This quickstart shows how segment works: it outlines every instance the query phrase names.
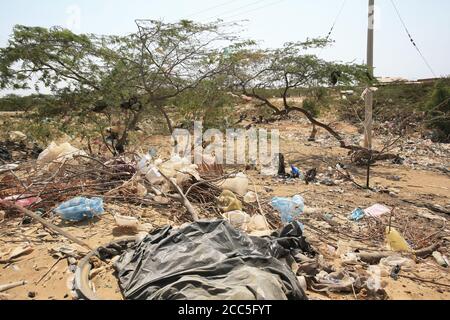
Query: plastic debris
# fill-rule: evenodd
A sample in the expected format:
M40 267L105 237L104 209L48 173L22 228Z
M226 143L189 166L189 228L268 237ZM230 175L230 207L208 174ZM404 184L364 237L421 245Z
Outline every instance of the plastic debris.
M317 291L334 292L352 292L358 279L344 272L335 272L329 273L323 270L321 270L314 278L315 282L312 286L313 290Z
M355 221L359 221L364 218L365 214L365 211L363 209L359 208L358 208L354 210L349 217L350 220Z
M74 156L88 156L85 152L74 147L69 143L56 144L55 142L52 142L39 156L37 160L38 164L45 165L53 162L58 163L62 163L65 161L72 160Z
M381 204L376 204L366 209L364 209L365 214L366 214L375 218L378 218L382 216L391 212L392 210L392 209L388 207Z
M190 160L186 158L182 158L178 156L173 156L170 160L165 162L158 166L158 169L166 176L170 178L175 178L177 185L182 186L186 181L190 180L192 175L198 181L200 180L200 176L197 170L197 165L192 164Z
M250 220L248 224L248 233L254 236L267 236L271 234L270 226L269 225L265 217L261 215L255 215L250 218Z
M281 219L284 224L287 224L292 222L304 212L304 199L299 195L295 195L294 197L290 198L275 197L271 200L271 204L274 209L278 211L281 215Z
M29 195L25 195L19 196L21 195L15 195L17 196L13 196L5 198L4 200L8 201L12 201L17 205L24 207L28 207L38 202L42 201L43 200L39 197L30 197Z
M390 277L395 280L398 280L401 269L401 266L397 265L393 267L390 274Z
M445 268L447 268L449 266L448 261L446 261L445 257L439 252L438 251L434 251L432 255L433 257L439 265Z
M308 299L286 259L294 260L291 251L306 252L311 249L305 240L300 230L289 225L272 237L268 238L251 237L222 220L215 221L199 221L177 229L167 227L153 232L136 245L125 251L115 265L121 290L126 300L163 300L167 299L184 300L207 300L211 299L234 300L288 300Z
M219 208L224 212L237 211L242 211L243 207L241 201L237 199L236 195L233 192L226 190L221 193L218 199Z
M140 224L137 218L127 216L115 215L114 217L116 224L119 228L125 228L137 232L139 228Z
M20 166L17 164L5 164L7 165L0 166L0 173L6 172L17 169Z
M291 165L291 178L299 178L301 177L301 173L299 169L293 165Z
M11 260L19 257L25 255L27 255L33 252L34 250L34 248L30 246L20 246L22 247L17 247L11 252L9 256L9 260Z
M402 255L395 254L381 259L379 265L382 266L389 268L398 265L405 268L412 268L417 264L412 259L405 257L400 256Z
M77 197L62 204L54 210L62 219L72 221L80 221L86 218L92 219L94 216L98 216L104 213L103 204L103 198L94 198L90 199L82 197Z
M412 250L409 245L406 241L398 231L392 227L387 226L389 227L386 227L386 241L388 249L393 251L402 252L412 252Z
M233 192L241 196L245 196L248 191L249 180L248 180L247 176L243 173L239 173L232 177L224 180L224 181L217 184L222 190L228 190Z
M21 281L20 281L3 285L0 285L0 292L3 292L17 287L22 286L27 284L27 281L23 281L25 280Z
M201 179L197 169L197 165L191 163L189 159L180 157L176 155L164 163L160 158L155 160L149 153L141 158L136 167L138 173L143 176L153 185L165 185L164 191L170 190L171 186L168 182L162 175L163 174L170 179L174 178L177 185L181 186L193 177L199 181Z
M316 168L313 168L309 170L305 173L304 181L305 179L306 184L312 183L316 182L317 170Z
M249 204L257 202L257 194L256 196L255 192L249 191L244 197L244 202Z
M298 276L297 278L303 291L307 291L307 286L306 277L304 276Z
M367 271L369 275L369 277L366 282L366 286L369 291L373 293L375 293L382 289L381 275L381 271L379 267L378 266L374 266L370 265Z
M236 210L237 211L232 211L224 213L223 217L229 221L231 225L235 227L244 231L248 231L248 224L250 221L250 216L246 213L242 211Z
M28 139L27 135L22 132L18 131L13 131L9 133L9 139L14 142L20 142L24 141Z

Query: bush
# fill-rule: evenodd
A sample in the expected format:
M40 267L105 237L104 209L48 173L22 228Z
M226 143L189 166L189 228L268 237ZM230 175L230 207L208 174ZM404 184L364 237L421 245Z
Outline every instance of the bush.
M303 102L303 109L304 109L310 113L313 117L318 117L320 111L316 102L311 99L305 99Z
M437 82L434 88L426 102L424 108L427 115L427 127L434 130L433 139L437 142L450 142L450 85L443 80L438 82Z

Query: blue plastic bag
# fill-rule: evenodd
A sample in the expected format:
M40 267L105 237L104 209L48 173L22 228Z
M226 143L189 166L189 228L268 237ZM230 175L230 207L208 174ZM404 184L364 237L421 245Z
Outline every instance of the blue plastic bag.
M274 209L278 211L281 215L281 219L284 224L287 224L293 222L295 218L301 215L304 211L304 199L299 195L297 195L292 198L275 197L271 200L271 204Z
M291 167L291 174L292 178L299 178L301 173L300 174L300 170L294 166L292 164Z
M103 204L103 198L94 198L90 199L82 197L77 197L62 204L54 210L62 219L72 221L80 221L86 218L92 219L95 215L96 216L100 215L104 213Z
M354 221L358 221L362 219L365 215L365 211L360 208L356 208L349 217L350 220Z

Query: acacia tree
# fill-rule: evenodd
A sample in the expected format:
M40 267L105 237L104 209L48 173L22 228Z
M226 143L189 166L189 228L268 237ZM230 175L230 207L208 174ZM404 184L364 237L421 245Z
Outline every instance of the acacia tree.
M294 89L308 89L333 85L338 81L342 84L352 84L367 79L367 71L366 67L354 64L347 64L325 61L312 54L308 54L307 50L314 48L321 48L327 45L328 41L320 39L313 39L305 42L287 43L281 48L264 50L247 48L234 53L232 57L235 63L232 72L236 88L246 95L255 98L260 102L259 106L267 106L273 111L273 115L287 115L295 111L303 113L313 126L313 132L316 126L321 127L335 137L343 148L354 148L354 146L348 146L340 134L334 130L331 126L319 121L311 111L288 98ZM280 89L283 103L282 109L275 105L263 92L268 89Z
M163 23L159 21L149 20L137 20L136 23L139 29L138 36L140 47L139 73L141 78L142 88L153 103L163 115L172 134L173 124L164 107L170 100L188 91L196 89L200 84L206 80L212 79L230 68L231 61L224 59L224 49L239 39L235 34L223 31L234 25L216 23L200 24L185 20L172 24Z
M165 108L175 97L188 91L196 89L200 83L222 72L227 68L228 61L222 58L222 49L238 38L223 31L230 26L217 23L201 24L185 21L170 24L151 20L136 21L139 32L126 36L99 36L90 34L78 35L64 29L56 27L49 29L37 27L16 26L6 48L0 48L0 88L27 89L34 82L36 89L43 85L48 88L56 95L83 97L84 106L90 111L101 113L110 108L116 110L123 125L123 129L117 145L123 146L128 138L128 132L134 129L147 111L153 108L160 111L166 120L169 131L173 132L173 126Z
M99 112L105 110L107 106L116 107L127 97L137 92L133 81L132 75L126 72L129 58L122 52L129 42L127 37L84 35L77 35L68 30L57 27L49 29L38 27L28 27L19 25L14 27L12 35L6 48L0 48L0 88L29 89L33 84L38 92L40 87L46 87L57 97L56 102L72 100L76 106L71 103L63 103L76 108L66 111L73 113L80 111L86 112L92 110L92 105L97 105L99 101L107 102L100 111L98 105L95 110ZM91 120L95 119L90 114Z

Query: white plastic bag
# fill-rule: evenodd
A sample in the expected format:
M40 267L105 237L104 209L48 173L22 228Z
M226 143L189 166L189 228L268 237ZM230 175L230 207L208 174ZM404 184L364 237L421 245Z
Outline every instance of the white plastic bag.
M85 152L74 147L68 142L60 144L59 145L54 142L52 142L39 156L37 160L38 164L43 165L49 164L53 162L54 163L62 163L68 160L72 160L74 156L80 155L87 156Z
M219 187L223 190L228 190L233 192L241 196L245 196L248 191L248 189L249 181L247 177L244 173L239 173L234 176L234 177L226 179L222 182L218 184L218 188Z

